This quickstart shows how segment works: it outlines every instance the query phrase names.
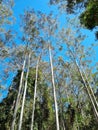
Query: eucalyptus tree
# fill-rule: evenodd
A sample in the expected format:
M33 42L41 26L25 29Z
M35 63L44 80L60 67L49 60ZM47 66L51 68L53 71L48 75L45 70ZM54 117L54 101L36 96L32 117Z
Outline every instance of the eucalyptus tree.
M71 70L69 66L70 66L71 63L69 62L64 61L63 58L59 57L59 59L57 63L58 64L55 71L56 71L56 86L58 86L57 95L58 99L59 113L60 125L60 129L64 129L65 130L65 129L69 130L74 129L75 121L76 111L76 107L77 101L75 89L79 90L77 89L78 87L74 84L76 83L73 83L70 72L71 71L73 74L75 78L75 73L72 72L74 70Z
M83 45L81 45L81 43L84 39L84 35L83 37L79 32L79 29L77 30L78 34L78 36L77 34L75 38L74 35L75 35L74 31L73 33L71 29L67 29L64 34L64 28L61 33L61 38L63 42L64 44L65 42L67 49L68 47L68 54L71 59L75 64L76 65L79 72L84 85L87 91L87 93L89 97L91 102L94 109L94 114L95 112L96 117L98 117L97 104L98 104L96 99L94 95L94 93L91 86L89 82L89 78L88 80L87 75L82 66L82 68L80 67L83 65L84 61L84 57L86 59L87 54L86 56L85 54ZM87 61L85 61L85 67L87 64L87 69L89 70L87 63ZM66 35L67 37L67 38L65 37Z
M92 107L94 108L92 104L91 106L91 100L89 101L88 95L87 91L85 87L79 71L80 67L77 70L77 66L73 59L73 57L69 49L69 47L70 46L72 53L76 56L75 59L79 59L78 58L82 60L81 66L83 66L81 70L85 80L86 80L86 84L89 90L88 81L90 85L92 85L92 81L90 76L92 75L92 71L89 65L90 64L89 59L91 60L91 55L87 55L90 54L91 54L91 50L89 50L80 42L79 44L79 38L75 38L76 42L74 42L74 33L73 31L72 35L69 33L71 33L71 29L69 29L69 32L65 30L66 33L64 33L64 30L62 30L61 35L65 36L61 38L61 40L65 40L60 45L60 51L62 48L62 53L66 51L64 51L65 47L66 49L67 51L66 54L66 58L62 57L59 57L58 65L55 71L57 72L56 81L57 85L60 86L60 89L59 87L57 97L59 97L60 100L58 100L59 105L59 109L63 108L63 112L60 109L60 125L62 120L64 120L65 128L68 129L73 130L85 128L89 125L90 126L92 116L93 114L94 121L95 119L97 123L96 116L94 118L94 113L92 113ZM75 33L80 35L80 36L81 41L83 37L79 34L79 30L78 33ZM93 100L93 101L97 109L97 107L96 102ZM85 73L87 77L85 77L83 70L85 70ZM73 123L69 121L72 117ZM92 88L97 89L97 87L95 88L94 84L92 87ZM92 97L92 100L93 98L93 96L91 92L89 91ZM72 116L71 113L73 111L75 112ZM66 45L67 44L69 45L68 48L66 48ZM69 39L68 34L71 35L71 36ZM91 113L91 115L90 116L87 112ZM58 42L60 43L60 38ZM70 107L67 107L71 105L71 109ZM64 113L62 115L61 117L61 113ZM76 37L78 36L76 35L75 35ZM95 95L94 91L93 93ZM65 42L65 46L64 45ZM65 108L65 112L64 110ZM61 126L63 126L62 124ZM96 126L97 128L97 125Z
M31 53L31 55L29 58L29 60L32 58L34 64L34 60L31 56L32 56L33 53L36 57L40 52L41 50L43 45L42 44L42 39L39 34L39 29L40 27L38 25L37 14L33 11L35 10L31 10L29 11L25 11L24 15L22 17L22 22L24 22L24 24L22 24L23 36L23 38L24 42L28 44L29 53ZM25 100L27 88L27 84L28 72L27 73L25 84L24 91L22 106L21 109L20 121L19 124L19 129L21 129L22 125L23 113ZM29 63L28 70L32 65L32 60L30 64ZM35 89L36 91L36 86L37 84L36 82ZM35 102L35 98L36 98L34 95L34 101ZM36 76L36 80L37 82L37 78ZM38 64L37 67L38 69ZM36 73L38 73L37 71ZM35 103L34 104L35 107Z
M11 130L14 130L14 128L16 117L17 112L19 105L19 101L21 93L22 86L23 84L23 80L24 72L26 61L26 54L25 55L25 56L22 69L20 80L19 89L16 101L16 103L14 111L12 123L11 128ZM26 53L27 53L28 52L24 52Z
M56 34L58 24L57 23L57 19L55 18L54 17L52 13L51 13L48 15L47 15L41 13L40 12L41 16L40 22L41 28L44 33L43 32L45 39L46 43L46 47L48 47L49 53L50 63L51 73L51 77L53 89L54 99L55 110L56 124L56 129L59 130L59 122L58 107L56 93L56 89L54 75L53 64L52 51L51 53L52 45L55 43L51 42L55 39L55 32Z
M43 44L47 42L44 41L48 38L45 37L44 39L42 35L43 35L43 34L41 30L45 31L44 30L44 24L46 25L46 23L42 23L46 21L43 21L47 18L46 17L43 13L43 16L42 14L38 12L39 13L35 13L34 10L32 10L30 11L25 12L25 14L23 18L25 22L25 23L23 28L26 33L25 32L26 36L25 34L25 39L27 38L29 41L31 49L32 47L34 52L35 50L35 55L40 55L38 58L36 66L36 76L35 85L34 96L33 103L32 118L31 125L31 129L33 129L34 119L35 106L36 102L37 88L38 72L39 64L39 60L41 55L41 52L43 52L43 49L48 45Z
M51 49L49 45L49 50L50 60L51 66L52 80L53 87L54 97L55 107L56 115L55 113L56 117L56 120L57 130L59 130L59 121L58 108L57 100L56 95L55 83L54 78L54 74L53 67L52 58Z
M34 117L35 107L36 102L37 90L38 82L38 78L39 64L40 60L41 56L41 54L38 58L36 66L36 74L35 83L34 94L33 105L32 109L33 107L32 111L32 115L31 124L31 130L33 130L34 121Z
M58 109L59 114L59 118L60 128L61 129L65 130L66 128L66 124L68 123L65 118L65 114L66 116L65 111L67 110L66 105L66 103L69 98L68 99L69 92L67 88L67 85L66 80L67 76L68 76L66 72L66 68L62 65L61 59L63 58L59 57L60 58L56 59L55 64L56 62L55 68L54 72L55 70L55 78L56 76L55 80L56 78L55 82L56 86L57 98L58 105L59 111Z
M22 96L23 86L24 78L24 74L26 67L26 63L27 55L28 51L27 53L28 49L27 51L28 48L27 45L21 45L23 44L19 45L16 44L12 50L11 53L11 57L10 55L11 59L10 61L11 63L11 67L13 68L12 70L15 76L16 72L17 74L20 69L21 71L20 81L18 85L19 85L18 88L18 93L16 99L15 98L13 102L14 106L13 108L14 108L12 120L11 126L10 130L11 129L15 130L14 129L16 125L17 112L19 108L20 104L20 101Z
M26 96L27 86L27 82L29 73L30 63L31 53L29 53L28 56L28 60L27 69L25 82L24 89L23 97L22 102L21 110L19 124L19 128L17 129L21 130L22 122L23 115L24 107L25 100Z
M43 77L42 71L43 71L41 67L39 69L38 75L38 79L37 86L38 84L37 95L35 107L34 120L34 129L47 129L47 130L51 129L55 129L54 118L54 110L53 112L51 105L52 107L52 101L51 103L52 98L51 95L50 90L47 83L46 78ZM2 129L9 130L13 115L13 111L15 106L15 102L14 102L18 94L19 85L21 74L21 70L18 70L18 72L16 76L14 78L12 82L12 85L10 86L8 94L6 98L0 104L0 129ZM30 69L28 79L28 84L26 97L24 111L22 123L22 129L27 130L25 129L30 129L31 123L32 108L33 104L34 90L35 87L36 73L35 67L33 68L30 67ZM16 120L15 129L18 129L18 125L19 117L21 110L21 106L19 106L19 108L17 112ZM24 72L24 75L26 75L26 72ZM23 95L23 90L21 92ZM21 103L23 101L20 101L20 105ZM23 81L25 81L25 76L24 79ZM41 64L40 62L40 66L42 66Z
M66 117L67 115L71 121L72 119L72 123L71 124L69 120L67 120L67 127L69 127L71 129L81 129L83 127L87 126L89 123L90 125L91 117L87 112L88 111L92 112L91 111L93 110L90 110L89 105L91 104L89 100L88 96L84 87L83 88L83 83L81 81L81 77L79 72L78 71L77 66L72 62L74 61L70 62L69 63L67 66L68 71L67 69L68 74L67 72L68 77L66 83L67 81L67 86L69 86L69 90L67 87L68 101L69 104L68 109L66 113ZM63 63L66 67L66 63L67 62ZM65 119L66 121L66 118Z
M54 69L56 76L56 81L55 79L56 85L57 99L59 111L59 117L60 129L65 129L69 130L73 129L77 130L78 129L82 129L82 127L86 127L90 123L92 116L91 116L86 112L89 111L91 113L92 110L90 110L92 106L91 107L89 106L90 104L88 97L81 81L81 77L78 71L76 66L73 62L72 60L71 62L69 58L68 61L64 60L66 58L62 57L59 57L59 60L56 59L55 64L55 71Z
M25 51L25 46L19 45L21 46L18 46L12 49L10 53L11 53L10 56L9 60L10 58L10 64L12 68L11 69L12 72L13 70L14 76L16 72L17 74L17 70L22 68L22 73L21 74L20 79L20 83L18 88L16 87L17 85L13 84L16 86L14 87L15 91L18 91L17 89L19 89L19 90L18 95L16 93L14 96L15 96L13 99L13 103L11 99L11 102L12 103L11 112L10 110L9 115L10 117L10 112L12 113L13 109L15 108L13 115L11 129L14 129L14 126L15 124L17 111L19 107L19 104L21 93L22 84L23 80L23 75L25 66L25 62L26 58L24 61L24 56L23 55L26 50ZM10 90L8 88L9 93L12 88L13 90L13 88L10 87ZM16 98L15 100L16 96L17 95L17 101ZM23 67L22 67L22 63L23 63Z
M16 100L15 108L14 110L12 122L11 129L14 129L15 128L15 124L17 116L17 113L20 106L21 106L21 113L20 118L19 125L19 129L21 129L22 125L23 114L25 101L27 89L27 83L28 85L27 80L28 82L29 68L31 67L31 63L29 63L32 57L33 61L34 59L34 58L32 54L32 50L28 44L27 45L23 45L20 47L23 47L19 53L19 48L17 49L18 51L14 54L16 54L15 58L14 56L13 59L16 64L15 65L19 68L17 69L21 70L21 74L20 79L19 88ZM24 82L25 75L24 74L24 73L26 73L26 78ZM23 98L22 99L22 94L24 90ZM19 55L20 55L20 58L16 57ZM20 105L21 101L21 99L22 101L22 107L21 104ZM28 66L27 63L27 59L28 61ZM25 86L23 86L24 84L25 81ZM15 50L13 51L15 52ZM23 63L23 65L21 64ZM20 63L17 63L18 62ZM22 65L22 68L21 66Z

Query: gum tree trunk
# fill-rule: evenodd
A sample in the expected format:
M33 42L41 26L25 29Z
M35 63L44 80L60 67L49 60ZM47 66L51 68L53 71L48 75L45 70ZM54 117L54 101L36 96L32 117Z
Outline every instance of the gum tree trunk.
M33 105L32 110L33 110L32 113L31 126L31 130L33 130L34 124L34 118L35 106L36 100L37 88L38 75L38 70L40 58L39 56L36 67L36 77L35 82L34 95Z
M20 116L19 125L18 130L21 130L22 124L23 114L25 101L27 88L27 83L29 72L30 65L30 61L31 53L29 53L28 59L28 63L27 70L25 83L23 97L22 104Z
M19 88L18 93L16 101L16 103L14 111L13 118L11 126L11 130L14 130L14 127L16 119L17 111L18 109L20 96L23 82L24 70L26 62L26 56L25 54L25 59L24 60L21 74Z
M94 101L95 99L93 99L93 96L91 95L90 89L91 87L89 86L90 85L89 82L85 74L85 72L83 70L84 76L83 75L81 69L78 64L73 53L70 48L68 48L71 53L72 56L76 65L79 73L79 72L85 87L86 88L88 95L92 104L97 120L98 121L98 112ZM87 83L86 83L86 80L87 80ZM86 80L85 79L86 78ZM85 76L85 77L84 76ZM88 85L87 85L88 84Z
M58 110L58 106L57 102L56 93L55 85L54 78L53 65L52 61L51 48L49 44L49 54L51 67L51 72L52 76L51 74L52 80L53 90L54 96L55 110L56 122L56 126L57 130L59 130L59 121Z

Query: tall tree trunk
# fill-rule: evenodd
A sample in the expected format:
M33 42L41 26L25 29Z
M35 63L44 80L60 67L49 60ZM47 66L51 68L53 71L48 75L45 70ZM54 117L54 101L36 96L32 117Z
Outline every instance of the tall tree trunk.
M24 70L26 62L26 56L25 54L25 59L24 60L21 74L19 88L17 97L14 111L13 118L11 126L11 130L14 130L14 127L16 119L17 112L19 105L19 101L22 87L23 79L24 74Z
M59 122L58 109L57 100L56 96L56 92L54 78L53 65L52 61L51 48L49 44L49 54L51 67L52 79L53 90L54 96L55 110L56 122L56 126L57 130L59 130Z
M98 103L94 94L93 90L92 89L91 85L90 84L88 80L86 72L84 70L82 66L82 70L84 74L87 81L90 90L97 107L98 107ZM81 62L80 62L81 63ZM81 65L82 65L82 64Z
M38 57L36 68L36 77L35 82L34 95L33 106L32 111L33 109L32 113L31 126L31 130L33 130L34 122L34 118L35 106L36 100L37 88L38 75L38 69L39 65L40 57Z
M20 117L18 130L21 130L22 124L23 114L25 101L27 88L27 82L29 73L30 63L31 53L29 53L28 59L28 63L26 76L24 90L23 97L21 110Z
M88 86L85 80L85 77L83 75L81 71L81 69L78 64L74 55L70 48L68 48L71 53L72 56L76 65L81 77L83 82L86 89L91 102L96 116L96 117L98 121L98 112L94 102L91 94L88 87L89 87L89 83Z
M85 79L83 75L77 62L76 61L76 65L78 69L78 70L83 81L85 87L88 93L88 95L92 104L92 105L94 109L94 111L96 115L96 116L98 120L98 112L94 102L92 96L86 83Z

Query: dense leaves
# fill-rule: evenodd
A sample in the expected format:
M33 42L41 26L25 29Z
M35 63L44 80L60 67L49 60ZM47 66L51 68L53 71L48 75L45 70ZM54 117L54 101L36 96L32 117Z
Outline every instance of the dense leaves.
M86 130L87 127L90 130L96 130L98 126L96 119L94 116L92 107L85 93L78 88L76 93L77 95L73 95L76 94L71 92L69 91L75 91L73 87L72 89L70 85L70 88L71 89L66 88L64 89L67 89L67 93L68 95L67 99L63 97L62 98L64 92L63 90L61 96L59 92L59 95L58 93L59 98L58 101L60 101L59 107L59 111L60 127L62 130L64 127L68 130L73 130L73 129L77 130L78 128L81 130ZM53 130L57 129L55 127L55 122L54 111L53 107L54 105L50 89L49 89L47 84L42 80L42 76L40 71L39 76L38 83L38 87L36 103L35 116L34 125L34 129L40 130L42 129ZM19 81L20 71L19 71L13 81L13 85L9 88L9 92L7 98L6 97L0 105L0 129L3 130L9 130L11 125L12 118L13 112L15 106L16 96L18 91L18 87ZM30 125L32 110L32 102L33 104L32 96L34 92L33 91L35 79L35 75L34 70L36 69L30 69L30 72L28 82L28 91L26 97L25 107L24 112L23 124L22 129L25 130L30 129ZM20 111L20 107L22 106L19 106L19 109L17 115L17 121L16 119L17 124L15 126L17 130L19 117ZM75 77L69 85L76 84L77 86L76 79ZM77 74L72 74L76 77L77 77ZM61 81L57 81L60 83L61 85ZM23 92L23 90L21 93L21 97ZM59 88L61 89L60 91L64 88ZM83 99L83 95L85 95L85 96Z
M98 0L50 0L50 4L58 4L58 3L60 4L60 8L65 10L65 8L67 12L70 13L77 13L78 11L81 12L80 16L80 20L81 24L85 26L86 28L92 30L90 29L94 29L93 28L98 26ZM83 11L80 10L84 9L83 10Z
M81 14L80 19L81 24L82 24L87 28L91 30L92 29L97 26L98 26L98 1L96 0L91 0L88 4L85 11Z
M53 119L53 113L51 101L51 97L49 93L49 88L48 90L47 84L41 81L41 75L39 74L38 84L38 88L39 88L37 97L35 113L35 128L36 126L38 130L45 129L48 127L51 127ZM0 105L0 115L1 113L0 120L0 129L3 130L9 130L11 125L13 111L15 106L16 97L18 90L20 75L20 71L19 71L14 79L12 86L9 88L9 92L7 98L6 97ZM31 69L29 76L28 83L28 91L26 96L26 100L24 113L23 124L23 129L26 130L29 128L30 128L30 123L32 112L32 107L33 99L32 99L34 88L35 76L34 69ZM18 125L18 121L20 112L20 105L17 115L17 125L15 126L17 129ZM22 97L23 91L23 90L22 90L21 95Z

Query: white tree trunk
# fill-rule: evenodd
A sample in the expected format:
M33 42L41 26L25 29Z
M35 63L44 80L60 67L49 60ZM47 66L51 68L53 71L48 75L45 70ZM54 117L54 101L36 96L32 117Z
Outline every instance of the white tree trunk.
M97 109L93 100L92 95L91 95L87 85L85 80L79 67L77 63L76 64L78 68L78 70L83 81L85 86L88 93L88 95L92 104L93 107L97 118L98 118L98 113Z
M31 126L31 130L33 130L34 122L34 117L35 107L36 99L37 91L37 87L38 75L38 70L40 58L39 56L36 67L36 77L35 82L34 95L33 106L32 111L33 109L32 113Z
M56 122L56 126L57 130L59 130L59 122L58 109L57 101L56 94L55 85L54 78L53 65L52 61L51 48L49 44L49 54L51 67L52 79L53 90L54 96L55 110Z
M91 92L92 95L98 109L98 103L95 96L91 86L88 80L87 75L82 66L82 69L86 79L89 86L89 88ZM81 63L81 65L82 65L82 64Z
M98 112L94 102L91 94L88 87L89 87L86 83L85 79L81 71L81 69L78 64L73 53L69 47L69 50L71 53L75 63L77 67L83 82L86 89L91 102L96 116L96 117L98 121ZM85 73L84 72L84 74L85 74Z
M28 59L28 63L26 76L24 90L23 97L21 110L20 117L18 130L21 130L22 124L23 114L25 101L27 88L27 83L29 72L30 65L30 61L31 53L29 53Z
M20 80L19 88L17 97L14 111L13 118L11 126L11 130L14 130L14 127L16 119L17 112L19 105L19 101L22 87L23 79L24 74L24 70L26 62L26 54L25 57L22 69Z

